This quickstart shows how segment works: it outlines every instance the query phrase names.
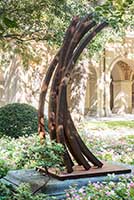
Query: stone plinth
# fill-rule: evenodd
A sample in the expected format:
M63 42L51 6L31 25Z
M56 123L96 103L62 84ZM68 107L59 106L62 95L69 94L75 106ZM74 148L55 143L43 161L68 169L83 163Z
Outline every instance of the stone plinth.
M77 185L79 189L80 187L85 186L90 182L92 183L96 182L100 182L107 181L107 176L92 177L84 178L73 179L61 181L47 175L39 172L33 169L29 169L31 170L19 170L9 171L8 173L1 181L12 185L15 189L17 187L22 183L29 183L31 187L31 190L33 194L36 194L41 192L49 195L51 200L51 196L54 196L58 198L56 199L61 199L63 200L65 196L65 190L68 190L70 186L75 184L76 185ZM114 181L118 181L120 175L116 175L111 179ZM123 167L125 166L128 169L132 168L131 166L121 165L123 164L119 165ZM130 172L128 175L131 176L133 172L133 169L131 174Z

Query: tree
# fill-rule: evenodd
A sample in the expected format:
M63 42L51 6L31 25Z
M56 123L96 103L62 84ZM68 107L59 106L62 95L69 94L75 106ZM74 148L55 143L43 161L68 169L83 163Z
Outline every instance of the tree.
M87 13L91 12L91 6L94 6L94 9L92 8L95 14L95 20L108 20L111 25L115 28L117 27L126 25L126 21L132 24L133 18L133 10L134 4L132 0L108 0L104 1L94 0L79 0L75 1L71 0L58 0L58 4L56 0L37 0L39 1L34 0L28 1L30 0L20 0L18 4L18 0L4 0L0 2L0 39L16 39L21 41L34 39L35 40L46 40L50 43L57 43L57 44L61 43L65 30L69 23L73 15L78 15L82 16ZM129 15L129 21L125 18Z
M73 1L59 0L57 4L57 0L37 0L39 1L34 0L28 1L30 0L20 0L18 4L18 0L4 0L0 2L0 37L1 39L10 38L15 39L22 40L27 37L33 39L49 39L49 36L50 37L54 38L57 33L57 31L59 35L67 25L66 23L69 22L73 14L79 14L83 11L84 11L83 5L84 5L86 1Z

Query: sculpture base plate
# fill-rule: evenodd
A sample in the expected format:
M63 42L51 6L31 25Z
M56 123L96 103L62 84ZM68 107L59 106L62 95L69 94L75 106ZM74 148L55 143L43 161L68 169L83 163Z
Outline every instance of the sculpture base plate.
M94 166L89 169L90 170L86 170L81 166L74 166L73 169L74 171L71 173L67 173L66 171L62 171L58 170L55 168L49 168L48 171L49 175L59 180L63 181L69 179L75 179L91 177L104 176L106 176L108 174L122 174L131 173L131 169L123 166L121 165L116 164L112 164L105 162L103 162L103 164L102 168L99 168ZM45 171L45 169L43 170L43 168L40 168L40 172L41 171Z

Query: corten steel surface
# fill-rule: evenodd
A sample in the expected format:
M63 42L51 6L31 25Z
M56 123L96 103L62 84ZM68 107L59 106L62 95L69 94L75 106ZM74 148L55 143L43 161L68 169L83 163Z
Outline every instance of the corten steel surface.
M94 177L105 176L109 174L120 174L131 173L131 169L123 166L122 165L112 164L104 162L103 163L103 167L101 168L94 167L94 166L90 168L91 169L86 171L82 166L74 166L73 169L74 171L72 173L68 173L64 171L60 171L59 169L52 168L48 169L48 174L57 179L63 181L67 179L74 179L83 178ZM45 169L41 168L39 170L43 172L46 172Z
M59 143L63 144L65 152L64 155L64 164L66 167L67 173L73 172L74 168L73 169L74 164L72 158L72 156L79 165L83 166L85 170L89 170L91 167L90 163L100 168L104 165L87 147L84 143L79 135L71 117L71 115L68 109L67 98L67 85L69 81L72 71L77 60L84 49L92 40L96 35L99 32L108 25L106 21L99 24L96 24L92 17L92 14L90 14L85 17L81 19L78 17L74 17L72 21L65 34L65 37L61 48L57 54L54 58L48 69L47 73L44 79L42 84L39 103L38 122L38 128L39 134L41 139L45 138L44 119L44 105L47 92L50 81L52 81L50 89L49 100L49 110L48 114L49 124L49 128L50 136L51 140L54 140Z

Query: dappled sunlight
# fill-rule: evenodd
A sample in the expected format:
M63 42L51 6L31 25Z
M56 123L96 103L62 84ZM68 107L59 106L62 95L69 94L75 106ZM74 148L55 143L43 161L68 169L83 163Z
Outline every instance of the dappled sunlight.
M32 51L33 57L28 58L28 55L25 56L25 59L29 59L28 62L28 68L23 67L23 61L24 61L20 53L14 53L11 49L6 51L7 52L1 52L1 57L4 55L6 59L6 63L5 61L2 67L3 67L3 83L2 87L4 87L4 90L0 89L1 98L0 101L0 106L4 104L16 102L19 102L28 103L32 105L37 108L38 108L38 103L39 95L41 84L44 74L46 71L56 50L54 47L52 50L52 48L48 46L46 42L39 42L31 41L26 47L30 50L29 55L30 55ZM16 48L15 44L9 44L15 48Z

